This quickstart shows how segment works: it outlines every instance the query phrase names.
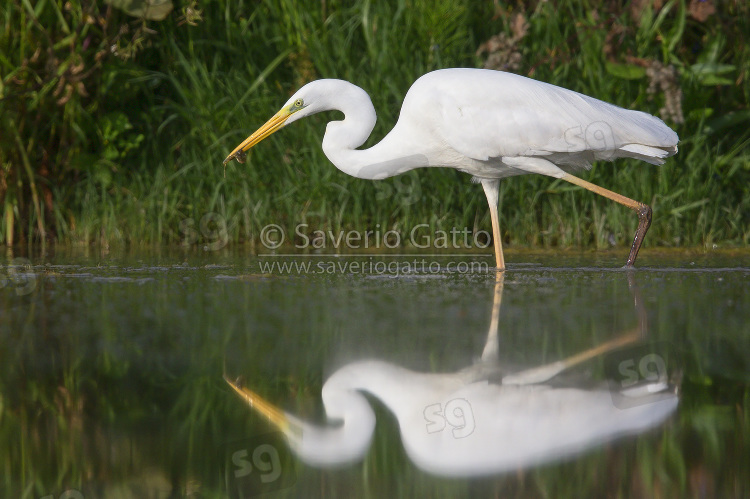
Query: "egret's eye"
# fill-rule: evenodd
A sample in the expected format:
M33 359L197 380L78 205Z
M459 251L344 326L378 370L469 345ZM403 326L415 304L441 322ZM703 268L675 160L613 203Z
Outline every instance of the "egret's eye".
M303 106L303 100L301 99L297 99L294 103L294 107L299 109L300 108Z

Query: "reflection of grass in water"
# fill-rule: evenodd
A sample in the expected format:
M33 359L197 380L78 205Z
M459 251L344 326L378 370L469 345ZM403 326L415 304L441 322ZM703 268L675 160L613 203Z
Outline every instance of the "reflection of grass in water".
M150 474L168 461L174 468L161 470L162 482L184 484L193 464L201 464L198 457L212 459L213 452L205 453L220 437L216 430L225 426L215 420L226 400L214 376L221 371L222 344L199 330L190 329L169 311L182 305L170 301L157 289L149 295L151 307L145 307L131 296L144 288L137 285L102 286L91 284L76 287L76 299L81 301L74 315L67 309L72 305L58 303L59 297L37 302L39 293L30 297L35 309L28 317L13 314L11 329L25 334L2 337L7 344L3 395L5 440L19 445L10 445L6 463L9 487L34 484L34 497L84 483L105 486L131 478L133 474ZM130 318L128 308L135 304L136 308ZM151 312L142 317L143 308Z
M353 344L396 363L428 370L430 357L437 370L459 369L469 363L489 319L490 279L387 283L337 276L319 280L284 279L254 282L211 279L219 271L169 271L146 283L100 283L57 276L40 276L38 291L20 300L3 291L0 330L1 447L9 450L0 459L5 479L1 494L8 497L53 494L85 484L100 494L139 480L153 487L175 487L182 495L197 490L209 496L221 496L226 442L269 431L225 386L221 376L226 358L227 370L291 412L320 416L320 387L340 349L355 351ZM639 274L652 315L652 339L673 342L686 358L680 415L664 426L632 441L621 441L560 464L470 482L431 477L414 468L403 451L394 417L377 401L373 401L379 420L373 444L366 460L347 471L318 471L299 465L296 485L286 493L293 496L308 490L331 496L396 493L426 496L526 495L591 496L658 490L668 496L692 490L703 480L719 496L731 495L732 482L747 483L747 471L740 463L748 448L747 337L742 337L742 315L726 316L728 298L740 310L749 310L745 294L733 295L743 277L724 273L719 284L715 276L687 274L671 277L656 273ZM511 276L501 314L507 355L514 360L542 361L570 354L610 337L601 325L612 324L614 329L632 326L632 309L624 278L618 274L575 273L558 282L531 270ZM589 294L556 295L573 282L596 292L602 302L619 304L625 310L581 309L592 302ZM555 309L569 311L570 318L550 328ZM379 336L360 338L363 323ZM664 282L685 282L676 289Z

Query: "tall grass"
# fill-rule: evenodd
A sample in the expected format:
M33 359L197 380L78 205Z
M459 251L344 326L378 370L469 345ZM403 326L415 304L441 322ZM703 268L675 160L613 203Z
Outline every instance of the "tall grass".
M647 1L641 9L567 0L535 3L525 8L496 6L494 2L444 1L357 2L241 1L191 4L193 25L187 23L184 8L161 22L130 21L120 12L91 10L117 26L131 26L126 57L108 55L96 64L95 51L83 58L85 68L96 67L86 95L75 91L64 105L52 95L60 80L38 75L36 86L13 84L31 66L28 41L42 33L20 0L11 2L3 15L6 26L18 22L24 29L5 32L2 66L4 95L0 105L4 130L17 130L17 137L4 132L0 145L0 190L4 198L0 237L5 244L51 237L70 243L132 244L194 241L187 235L208 213L225 224L229 241L256 242L262 226L278 223L291 235L299 222L323 230L391 228L404 231L424 222L434 230L456 227L487 230L490 221L481 189L453 170L420 170L379 182L355 179L336 170L319 148L327 116L316 116L287 128L252 151L248 164L220 166L227 153L266 119L303 83L323 76L350 80L369 92L380 118L366 147L381 139L396 121L404 94L419 75L442 67L481 67L487 54L477 55L477 47L496 34L505 32L508 50L519 55L507 69L627 107L659 114L670 91L649 94L648 68L656 61L677 71L684 124L666 120L681 136L680 153L660 168L629 160L597 164L586 179L654 206L654 223L645 245L676 246L746 245L750 237L750 175L749 130L748 7L743 3L723 3L705 20L685 2L672 0L656 10ZM529 176L504 180L501 189L501 227L506 245L603 247L629 244L637 219L624 207L548 178ZM65 40L64 22L79 45L86 39L85 16L65 9L62 1L38 3L36 17L46 16L49 37ZM32 118L50 123L43 140L28 122ZM120 33L101 30L96 40L110 43ZM519 34L519 13L527 24Z

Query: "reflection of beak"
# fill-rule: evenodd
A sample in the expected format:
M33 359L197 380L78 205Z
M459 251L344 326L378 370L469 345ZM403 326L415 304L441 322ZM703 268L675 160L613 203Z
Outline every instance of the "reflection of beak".
M233 150L231 154L223 161L223 165L236 158L238 162L243 163L246 151L282 127L287 119L292 115L286 107L277 113L256 131L252 134Z
M289 420L283 411L265 400L253 391L241 386L237 382L233 381L225 374L224 379L252 408L265 417L275 426L285 434L289 431Z

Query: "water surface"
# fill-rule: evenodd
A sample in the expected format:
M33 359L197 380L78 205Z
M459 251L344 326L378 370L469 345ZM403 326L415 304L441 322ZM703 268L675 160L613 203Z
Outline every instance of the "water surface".
M470 265L491 260L479 255L428 257L427 267L414 264L415 256L252 256L240 252L166 251L105 254L61 251L21 258L10 254L3 260L0 295L0 446L4 451L2 497L234 497L265 493L280 497L415 496L583 496L694 495L740 497L747 493L749 472L743 461L750 452L750 373L750 253L643 252L636 272L621 271L620 253L508 253L509 266L499 292L496 274ZM438 463L440 446L422 459L401 414L429 388L412 380L441 380L440 388L490 387L495 407L505 407L509 377L626 338L632 339L541 382L528 382L522 390L575 390L579 397L619 393L623 372L636 372L643 387L653 365L636 366L647 355L666 359L668 392L677 397L676 407L637 428L636 416L624 418L624 426L578 442L493 471L484 465L503 451L516 456L508 437L476 437L491 424L506 430L521 407L500 418L483 419L475 391L414 408L422 417L422 442L440 436L443 446L474 445L481 464L462 460ZM322 462L326 449L302 451L274 424L239 397L223 376L305 423L322 428L341 428L327 419L321 393L325 381L339 373L352 390L385 372L401 374L379 391L371 387L363 399L375 418L370 440L332 467ZM576 410L585 419L591 398L577 398L532 413L542 421ZM543 448L551 432L518 425L513 445ZM359 379L364 359L380 367ZM560 426L559 435L571 435L569 427ZM646 407L638 418L656 413ZM635 371L621 362L635 360Z

